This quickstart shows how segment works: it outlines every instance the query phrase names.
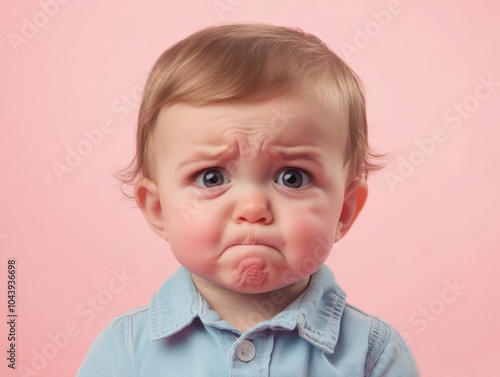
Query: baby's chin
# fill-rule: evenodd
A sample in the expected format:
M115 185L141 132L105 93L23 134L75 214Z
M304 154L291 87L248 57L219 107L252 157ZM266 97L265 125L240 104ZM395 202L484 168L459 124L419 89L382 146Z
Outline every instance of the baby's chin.
M260 258L244 258L236 268L226 275L225 284L227 288L235 292L249 294L255 294L268 293L282 288L287 285L280 278L280 273L276 271L263 260Z
M239 286L243 288L248 287L257 289L266 285L269 277L269 271L267 265L263 259L259 258L244 258L239 264L234 274L235 283Z
M246 294L260 294L273 292L295 284L301 279L296 275L289 272L283 265L259 256L252 255L241 258L233 263L225 263L225 267L220 265L214 269L205 270L200 268L191 272L206 281L214 287L217 287L237 293Z

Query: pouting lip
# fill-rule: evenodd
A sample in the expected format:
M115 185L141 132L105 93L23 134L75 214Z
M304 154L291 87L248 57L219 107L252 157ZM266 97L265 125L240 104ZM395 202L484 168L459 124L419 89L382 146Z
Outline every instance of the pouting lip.
M255 237L255 238L251 239L247 238L238 240L230 243L228 245L228 249L229 247L238 246L264 246L272 248L276 248L274 242L270 242L266 240Z
M252 244L234 244L226 248L225 251L230 253L234 255L244 255L247 257L253 256L256 257L261 257L263 252L265 255L272 254L276 252L281 253L279 250L272 246L266 244L260 243L254 243Z
M228 248L243 246L251 247L252 246L260 246L274 248L274 247L267 244L259 243L248 243L244 244L242 243L238 244L239 243L231 245Z
M256 237L256 236L252 234L253 235L247 235L244 237L235 238L233 241L229 243L229 247L239 245L252 245L271 246L272 248L272 243L268 240L261 237Z
M248 226L243 232L235 232L232 238L229 239L226 248L239 245L250 246L254 245L257 246L265 246L279 250L278 249L282 246L283 241L273 232L265 231L262 228L260 232L252 226Z
M228 247L239 246L267 246L272 247L272 246L266 243L254 241L248 242L243 241L241 242L236 242L229 245Z

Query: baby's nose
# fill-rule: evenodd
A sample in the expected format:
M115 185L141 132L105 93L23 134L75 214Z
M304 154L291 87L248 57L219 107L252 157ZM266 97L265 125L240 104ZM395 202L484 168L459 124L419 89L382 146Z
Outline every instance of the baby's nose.
M238 223L244 222L268 224L272 222L272 217L269 200L263 195L258 193L255 193L241 197L233 211L233 220Z

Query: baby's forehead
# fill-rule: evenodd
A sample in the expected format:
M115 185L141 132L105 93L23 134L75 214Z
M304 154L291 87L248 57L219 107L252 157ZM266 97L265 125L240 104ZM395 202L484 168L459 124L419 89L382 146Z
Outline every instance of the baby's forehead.
M292 97L272 99L267 101L255 103L246 102L236 103L222 103L200 106L179 103L163 108L159 115L157 127L164 130L167 134L188 133L193 140L211 138L215 140L230 140L237 136L244 136L249 139L278 138L284 141L298 137L311 142L317 137L319 141L325 138L345 139L347 132L347 120L340 110L332 116L331 112L325 112L311 96L298 95Z
M222 104L203 106L196 106L184 104L177 104L162 110L158 119L155 145L159 155L155 153L156 158L166 158L181 161L217 160L224 156L231 158L238 156L279 156L285 159L305 158L311 160L324 160L327 156L339 158L343 155L346 143L346 133L343 125L336 122L326 115L321 113L317 106L307 100L296 99L280 100L257 103Z

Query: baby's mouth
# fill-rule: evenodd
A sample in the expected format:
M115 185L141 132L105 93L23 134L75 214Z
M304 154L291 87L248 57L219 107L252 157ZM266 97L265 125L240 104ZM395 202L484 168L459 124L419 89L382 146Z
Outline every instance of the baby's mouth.
M276 240L274 236L268 232L266 233L255 232L255 228L250 224L246 229L245 233L241 234L241 237L234 238L228 245L227 247L238 246L263 246L275 249L277 249L280 240Z

